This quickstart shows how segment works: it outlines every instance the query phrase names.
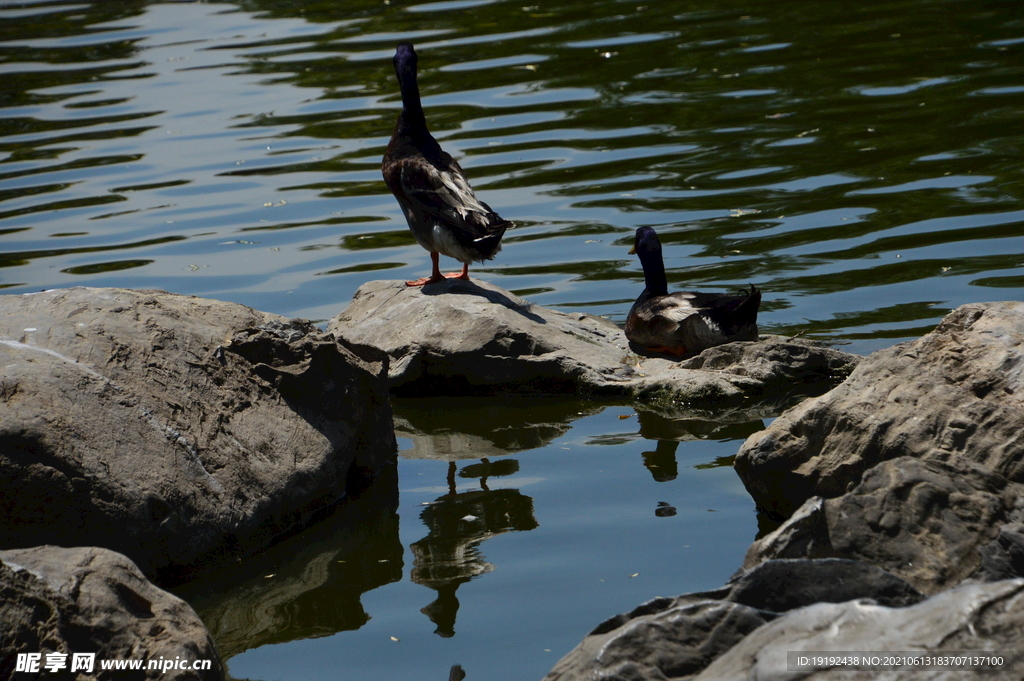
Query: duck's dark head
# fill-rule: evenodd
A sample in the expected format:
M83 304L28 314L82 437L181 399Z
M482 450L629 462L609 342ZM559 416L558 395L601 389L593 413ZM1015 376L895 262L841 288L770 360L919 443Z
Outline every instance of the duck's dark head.
M423 139L429 136L421 103L417 77L417 70L418 58L412 43L402 41L397 46L393 61L402 97L403 109L398 126L408 134L418 139Z
M664 268L661 243L654 229L647 226L636 229L634 245L629 253L638 255L644 271L647 291L651 295L667 295L667 281Z
M418 58L413 45L409 42L400 42L397 46L393 61L396 73L401 78L403 74L411 72L414 76L416 74Z
M634 246L629 252L640 256L642 262L646 254L657 254L660 258L662 248L657 234L653 228L648 226L644 226L637 229L635 235Z

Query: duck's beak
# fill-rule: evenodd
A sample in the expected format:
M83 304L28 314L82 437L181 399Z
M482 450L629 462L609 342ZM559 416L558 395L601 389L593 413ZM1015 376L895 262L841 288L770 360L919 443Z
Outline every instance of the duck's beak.
M636 247L634 246L627 252L630 254L636 254Z

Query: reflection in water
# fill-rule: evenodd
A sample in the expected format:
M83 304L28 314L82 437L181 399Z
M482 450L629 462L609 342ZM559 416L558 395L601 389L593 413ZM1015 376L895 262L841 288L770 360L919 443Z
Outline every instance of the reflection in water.
M669 440L684 441L713 439L714 440L743 440L766 427L762 420L755 420L739 423L726 423L710 420L687 419L667 417L659 413L645 409L638 409L637 413L641 437L650 440Z
M402 580L403 550L399 535L397 467L386 465L379 476L357 499L353 499L328 518L266 550L174 589L175 593L189 602L206 624L225 660L246 650L268 644L327 636L340 632L360 629L369 619L360 599L365 592Z
M676 454L680 442L696 440L727 440L742 441L752 434L764 429L764 423L758 420L741 423L725 423L692 419L669 418L657 412L639 409L637 413L640 429L640 434L644 439L655 441L656 445L653 451L642 452L643 463L657 483L675 480L678 475L678 465ZM694 464L698 467L732 466L731 457L710 463ZM669 514L659 509L656 515L663 517Z
M459 603L455 593L460 585L493 570L496 566L484 560L479 550L480 543L494 536L511 531L528 531L539 526L533 514L533 500L514 489L488 490L486 474L481 476L481 489L458 493L455 484L456 465L453 460L448 467L448 492L424 509L420 517L429 530L429 535L411 545L414 561L411 576L412 581L435 590L438 598L420 610L437 626L435 633L446 638L455 635L455 624ZM473 468L478 472L501 476L499 469L518 472L518 462L504 460L499 467L484 459Z
M666 502L659 502L655 512L656 517L671 517L677 515L677 509Z
M442 460L495 456L542 447L569 431L572 421L600 412L604 405L590 401L543 397L517 398L490 397L485 400L474 397L449 397L440 400L425 398L393 398L396 434L413 438L413 448L402 452L403 457ZM467 468L460 475L466 476Z
M390 59L399 38L413 39L420 50L423 96L437 136L496 210L520 224L498 261L480 273L540 304L589 309L620 320L638 291L638 265L625 255L625 243L638 225L656 225L666 247L668 278L681 288L723 288L750 279L766 290L763 326L784 333L805 332L874 348L927 331L949 307L1021 288L1022 185L1019 180L1021 90L1019 0L966 3L930 0L843 5L782 0L773 3L663 2L628 5L618 1L522 3L243 0L231 4L55 1L0 5L0 181L1 287L18 292L78 284L156 287L233 300L290 316L328 318L374 270L408 277L424 262L382 180L379 162L399 104Z
M644 465L651 473L655 481L664 482L675 480L678 474L678 468L676 458L676 452L678 445L678 441L662 440L657 442L655 451L646 451L642 454Z

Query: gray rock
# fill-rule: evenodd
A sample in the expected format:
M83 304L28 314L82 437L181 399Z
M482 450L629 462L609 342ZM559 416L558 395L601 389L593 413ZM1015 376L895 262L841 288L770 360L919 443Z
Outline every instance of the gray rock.
M852 560L788 560L768 561L738 575L721 590L656 599L600 624L582 643L560 660L544 681L591 681L599 679L629 679L633 681L659 681L689 677L698 673L718 657L782 613L820 602L838 602L860 598L898 607L918 602L924 597L904 581L877 568Z
M356 347L359 356L306 322L287 319L234 304L154 291L75 288L18 296L0 296L0 403L0 516L11 520L0 525L0 548L26 547L43 543L102 546L125 553L149 576L172 582L240 553L257 548L302 525L314 512L328 508L365 483L396 450L385 381L386 359Z
M779 529L752 545L744 564L748 567L768 558L838 556L870 562L899 575L927 594L958 584L981 568L983 548L989 557L983 580L1013 575L1013 531L1000 532L1002 524L1021 520L1013 515L1024 492L1022 477L1024 409L1013 396L1024 386L1024 359L1020 339L1024 329L1024 303L990 303L963 306L946 317L934 332L916 341L872 354L838 389L795 407L742 445L735 468L760 507L779 517L794 514Z
M770 338L754 343L735 343L714 348L681 362L658 357L642 357L631 352L622 330L607 320L582 313L569 314L542 308L487 282L454 280L414 289L399 281L373 281L360 286L348 308L329 323L328 330L351 345L378 348L390 356L389 382L394 393L401 395L448 394L573 394L642 400L672 412L695 415L712 413L730 420L748 420L776 413L794 400L794 393L817 393L843 380L860 358L803 341Z
M1024 391L1024 354L1020 340L1024 335L1024 302L966 304L945 317L935 330L922 338L873 353L858 366L844 383L822 396L801 403L744 443L736 459L736 470L761 510L784 519L812 496L837 497L855 486L869 469L883 461L908 455L925 461L978 463L1014 483L1024 483L1024 406L1017 397Z
M999 528L999 533L993 541L980 549L982 564L972 577L985 581L995 581L1006 579L1024 577L1024 523L1016 522L1004 525Z
M748 551L744 566L749 567L769 558L838 556L872 563L902 577L927 594L958 584L978 570L982 560L980 551L1000 533L1000 524L1014 506L1018 491L1011 492L1006 479L976 464L957 468L943 463L903 457L881 463L867 472L860 484L848 493L834 499L811 498L779 529L754 543ZM993 572L990 578L1000 578L1005 573Z
M815 560L801 559L769 560L737 574L727 586L729 593L727 600L775 613L780 613L822 602L842 602L855 599L866 598L890 607L902 607L922 601L924 596L903 579L884 570L858 561L832 558Z
M39 678L38 674L14 673L17 653L44 653L62 653L66 655L64 672L44 675L48 678L115 680L126 679L154 679L184 681L211 681L225 678L224 668L206 628L186 602L152 585L128 558L115 552L95 547L64 548L46 546L0 552L0 679ZM182 670L102 671L99 660L141 660L144 667L151 661L175 661L179 658L187 661L210 660L210 670ZM72 653L95 653L93 674L70 673Z
M735 681L748 678L763 681L801 679L859 679L956 681L966 678L981 678L1007 681L1020 679L1020 672L1011 670L982 672L914 668L882 670L836 668L802 672L787 670L787 653L820 651L901 652L1017 651L1024 641L1024 580L1018 579L987 584L964 585L905 608L893 608L863 600L820 604L793 611L763 626L722 655L692 679L696 681Z

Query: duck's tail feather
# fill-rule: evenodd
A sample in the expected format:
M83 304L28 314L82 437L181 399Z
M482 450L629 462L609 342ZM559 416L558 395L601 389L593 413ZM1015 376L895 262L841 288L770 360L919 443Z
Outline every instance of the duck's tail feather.
M742 337L752 335L756 337L756 330L757 316L761 299L761 292L751 284L749 290L740 295L734 295L712 294L715 296L703 310L701 314L714 323L720 330L725 337L730 338L738 335Z

